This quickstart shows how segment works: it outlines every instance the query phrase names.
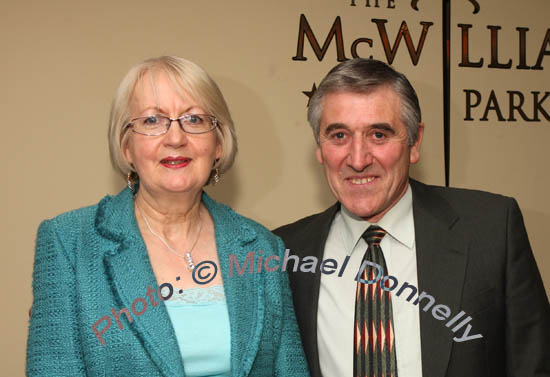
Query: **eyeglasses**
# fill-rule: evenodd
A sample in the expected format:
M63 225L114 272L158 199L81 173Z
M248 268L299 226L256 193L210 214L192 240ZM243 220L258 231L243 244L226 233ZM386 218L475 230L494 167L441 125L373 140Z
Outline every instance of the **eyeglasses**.
M214 116L202 114L184 114L181 117L174 119L161 115L153 115L142 117L132 119L125 127L131 127L133 132L148 136L158 136L167 133L173 121L177 121L184 132L192 134L200 134L208 132L212 130L218 126L218 120Z

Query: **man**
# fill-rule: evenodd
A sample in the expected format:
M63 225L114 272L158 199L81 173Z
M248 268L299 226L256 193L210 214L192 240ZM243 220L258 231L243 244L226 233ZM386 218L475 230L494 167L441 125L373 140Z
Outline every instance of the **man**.
M275 230L296 258L287 258L295 309L312 376L339 377L351 376L448 377L511 377L550 376L550 309L541 278L531 251L520 211L514 199L484 192L428 186L409 178L409 166L419 160L424 127L416 93L405 76L377 60L356 59L343 62L329 72L311 99L307 115L317 141L316 159L323 165L328 185L338 202L326 210ZM308 257L318 261L314 274L298 262Z

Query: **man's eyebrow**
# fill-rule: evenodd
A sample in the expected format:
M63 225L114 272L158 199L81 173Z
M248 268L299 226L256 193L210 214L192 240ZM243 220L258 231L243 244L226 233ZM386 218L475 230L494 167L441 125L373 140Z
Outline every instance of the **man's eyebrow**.
M393 135L396 133L395 129L388 123L375 123L371 125L370 124L370 128L375 129L377 129L389 132L390 133Z
M328 125L324 132L325 135L327 135L335 130L339 130L341 129L345 130L349 130L349 127L346 125L342 123L333 123L329 125Z
M368 126L370 127L368 128L372 129L385 131L392 134L393 135L397 134L396 133L395 129L388 123L375 123ZM324 135L327 135L336 130L350 130L350 129L346 124L337 122L338 123L333 123L327 126L327 127L324 131Z

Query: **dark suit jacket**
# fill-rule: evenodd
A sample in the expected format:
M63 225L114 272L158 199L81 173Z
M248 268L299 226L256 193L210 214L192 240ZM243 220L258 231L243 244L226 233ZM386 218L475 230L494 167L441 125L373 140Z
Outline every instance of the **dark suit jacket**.
M483 338L454 343L453 336L460 337L464 330L459 330L455 335L445 324L448 320L439 321L433 317L430 309L425 313L419 303L423 377L535 377L550 376L550 306L530 246L520 210L514 199L478 191L428 186L411 179L416 246L419 293L423 291L435 297L436 303L450 306L452 316L462 310L472 317L470 335L482 333ZM317 313L321 273L298 272L289 271L295 309L312 377L321 377L317 344ZM293 254L301 256L316 256L321 261L332 220L339 209L338 203L321 213L310 216L275 230Z

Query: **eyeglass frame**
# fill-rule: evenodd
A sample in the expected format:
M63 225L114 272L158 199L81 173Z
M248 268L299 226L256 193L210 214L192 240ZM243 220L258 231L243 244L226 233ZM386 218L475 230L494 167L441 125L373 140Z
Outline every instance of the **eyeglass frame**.
M194 135L203 134L207 133L213 130L219 126L219 120L215 116L207 114L184 114L177 118L171 118L167 116L159 114L152 115L134 118L129 121L125 126L125 128L132 128L132 131L140 135L149 136L160 136L168 133L170 127L173 121L177 121L179 125L181 130L186 133ZM166 119L170 121L164 132L159 134L147 134L135 131L133 127L136 120L141 119L152 117L153 116ZM182 120L192 116L202 116L207 117L211 119L211 127L209 130L201 132L190 132L185 129Z

